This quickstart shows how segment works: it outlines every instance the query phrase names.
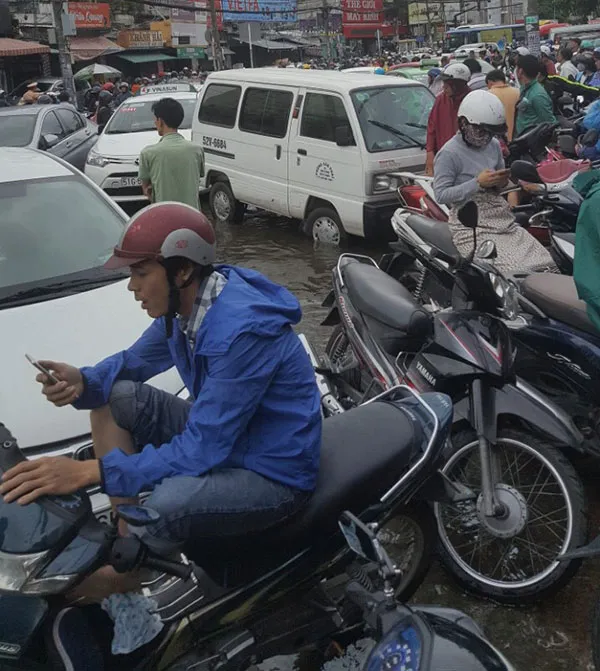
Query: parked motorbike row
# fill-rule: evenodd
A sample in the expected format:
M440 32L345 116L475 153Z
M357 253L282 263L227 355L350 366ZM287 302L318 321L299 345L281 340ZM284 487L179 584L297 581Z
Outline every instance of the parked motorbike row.
M451 574L468 590L505 604L522 604L550 597L574 576L583 558L600 555L600 537L586 547L587 523L584 490L576 468L600 459L600 334L589 319L570 276L553 273L503 276L494 265L496 250L493 241L477 240L478 214L475 203L466 203L458 214L461 224L472 231L473 246L466 258L457 251L447 222L447 210L435 202L430 179L404 173L390 175L399 180L401 205L391 221L398 239L379 263L364 255L342 254L332 272L332 289L324 303L330 312L323 323L334 327L322 359L313 355L326 415L347 413L399 385L407 385L419 393L445 393L454 404L449 451L440 473L457 495L451 500L435 500L431 505L436 520L439 556ZM581 198L571 185L571 177L588 166L572 161L555 170L554 180L543 180L544 168L534 166L534 151L527 162L514 157L511 169L513 180L533 185L529 221L545 229L562 272L572 271L576 219ZM600 669L600 604L594 615L594 659ZM538 128L522 145L530 147L555 128Z

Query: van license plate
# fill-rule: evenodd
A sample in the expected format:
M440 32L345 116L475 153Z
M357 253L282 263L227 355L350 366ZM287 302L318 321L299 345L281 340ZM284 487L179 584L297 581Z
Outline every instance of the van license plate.
M141 180L137 177L122 177L120 180L120 188L132 187L136 187L141 186Z

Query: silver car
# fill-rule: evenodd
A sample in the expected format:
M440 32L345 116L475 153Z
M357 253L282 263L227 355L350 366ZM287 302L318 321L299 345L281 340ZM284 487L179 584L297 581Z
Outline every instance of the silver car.
M88 153L97 140L97 126L88 120L67 103L57 105L32 105L0 108L0 146L19 147L43 150L62 159L83 171Z

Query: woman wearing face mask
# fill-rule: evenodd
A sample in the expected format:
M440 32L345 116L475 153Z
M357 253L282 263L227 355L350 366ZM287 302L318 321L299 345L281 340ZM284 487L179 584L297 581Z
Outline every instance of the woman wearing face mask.
M500 144L497 138L506 132L505 113L503 104L497 97L487 91L480 90L469 93L462 102L458 111L458 133L444 145L435 158L433 188L437 201L450 207L450 217L449 222L455 245L463 256L469 255L473 247L473 233L459 222L457 212L464 203L472 199L478 206L479 212L478 237L479 241L490 240L495 242L498 255L494 263L503 273L520 272L537 272L555 269L555 265L548 251L526 231L517 224L506 200L500 193L508 184L509 172L505 167Z
M587 54L578 56L577 63L578 74L576 80L578 82L585 85L593 85L591 83L596 73L596 67L595 62L592 56Z

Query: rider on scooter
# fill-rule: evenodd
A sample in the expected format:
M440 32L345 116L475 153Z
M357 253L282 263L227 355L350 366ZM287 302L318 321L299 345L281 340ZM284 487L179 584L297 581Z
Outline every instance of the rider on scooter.
M460 223L457 212L464 203L472 199L479 207L479 239L495 241L498 256L494 263L502 273L530 272L554 269L555 265L550 255L540 243L516 223L509 205L500 192L508 183L508 175L497 136L501 136L506 132L505 111L502 102L494 95L487 91L480 90L469 93L462 102L458 111L458 122L459 132L441 148L435 159L433 188L437 202L451 207L449 221L454 243L462 255L466 256L472 251L473 241L472 232Z
M48 457L24 462L5 473L0 491L5 500L26 504L47 494L66 494L98 484L114 504L133 501L141 491L152 490L146 504L160 513L161 521L143 528L143 542L157 553L169 554L181 548L188 539L238 535L276 525L306 505L316 484L321 438L320 398L310 360L291 326L301 319L300 307L295 297L257 272L226 265L215 265L215 233L208 219L196 209L181 203L167 202L148 206L133 216L105 267L130 269L129 289L154 321L130 348L108 357L95 366L80 368L52 361L41 362L60 381L54 384L42 373L37 378L47 399L58 407L70 404L79 409L91 409L91 428L96 460L78 461L65 457ZM110 594L138 588L138 576L118 574L108 565L77 587L77 595L99 600ZM192 400L169 394L145 382L175 365Z

